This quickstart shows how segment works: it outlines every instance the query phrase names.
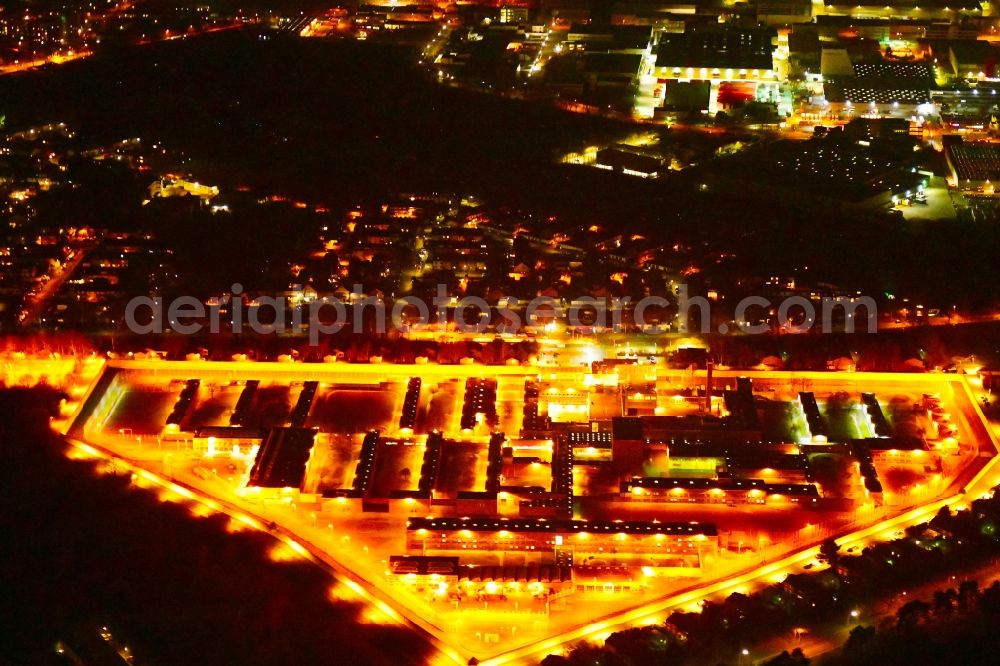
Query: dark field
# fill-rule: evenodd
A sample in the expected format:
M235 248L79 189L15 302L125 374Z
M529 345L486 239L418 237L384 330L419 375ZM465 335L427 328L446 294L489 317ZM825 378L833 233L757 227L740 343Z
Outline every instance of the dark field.
M426 645L409 629L368 624L358 620L363 608L350 602L329 600L328 591L336 581L315 565L271 562L267 554L276 541L261 532L228 533L226 518L216 516L193 520L187 506L161 503L153 493L134 488L126 475L100 475L93 464L69 460L62 454L66 444L48 428L48 416L55 413L58 397L42 389L31 391L0 390L0 493L8 510L0 511L0 532L5 536L0 579L0 662L14 664L62 664L71 662L55 654L56 641L93 635L104 625L129 645L139 664L272 664L331 663L417 664L426 662Z

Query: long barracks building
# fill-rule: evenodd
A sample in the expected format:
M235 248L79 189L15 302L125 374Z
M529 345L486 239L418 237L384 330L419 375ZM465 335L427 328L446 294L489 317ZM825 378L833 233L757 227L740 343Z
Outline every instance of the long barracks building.
M535 553L541 561L552 559L561 564L581 563L592 558L614 561L642 559L644 565L677 568L700 568L706 556L715 556L718 546L718 533L715 525L710 523L671 523L628 521L599 521L491 518L481 517L445 518L410 518L407 527L407 551L411 554L453 554L485 551Z

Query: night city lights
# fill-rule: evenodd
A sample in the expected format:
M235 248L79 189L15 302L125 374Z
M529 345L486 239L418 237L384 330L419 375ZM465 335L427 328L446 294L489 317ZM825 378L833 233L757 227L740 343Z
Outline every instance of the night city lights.
M376 0L338 4L314 0L8 0L0 3L0 657L2 665L378 664L600 666L995 664L1000 637L1000 292L996 266L1000 243L1000 7L984 0L899 0L842 4L803 0Z

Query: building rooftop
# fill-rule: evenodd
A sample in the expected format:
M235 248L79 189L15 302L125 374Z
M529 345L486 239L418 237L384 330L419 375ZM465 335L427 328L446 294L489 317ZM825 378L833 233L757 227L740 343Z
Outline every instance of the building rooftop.
M263 428L239 426L207 426L196 429L194 434L195 438L203 438L214 437L220 439L259 439L263 440L267 435L269 431L267 428Z
M905 142L873 142L868 146L860 145L855 141L832 137L799 142L780 140L771 144L761 152L736 157L721 166L743 179L802 190L820 192L829 197L854 201L860 201L878 194L915 186L908 183L917 176L910 171L914 153ZM727 408L731 392L726 392Z
M657 54L657 67L696 67L771 70L773 66L772 45L773 30L721 28L714 28L682 33L665 33L661 38Z
M948 8L958 10L981 10L981 2L977 0L873 0L869 2L861 2L857 0L830 2L826 3L828 7L873 8L881 9L885 7L898 8L912 8L921 7L927 9L943 9Z
M663 167L663 159L655 156L642 154L633 151L616 148L606 148L598 151L595 163L617 169L621 169L646 174L657 174Z
M693 536L698 535L717 536L716 524L709 523L666 523L639 521L594 521L472 517L474 518L409 518L407 525L408 530L448 531L465 530L473 532L491 532L496 531L550 533L620 533L640 535L649 534L658 534L684 536Z
M855 77L860 80L882 80L886 79L898 82L920 81L929 85L934 81L933 67L928 63L881 61L859 61L853 63Z
M990 42L982 40L955 40L948 43L948 47L952 55L958 64L983 64L989 59L995 59L1000 57L1000 50Z
M618 440L641 440L645 438L644 429L641 419L637 417L614 417L612 420L612 429L613 439Z
M458 575L460 568L458 557L436 556L389 556L389 568L393 574L406 574L410 573L422 575L436 574L443 575Z
M591 431L572 431L566 434L569 443L574 446L587 446L597 448L610 448L612 439L612 433L608 431L595 432Z
M759 490L768 495L780 494L785 495L818 497L819 493L815 485L810 483L802 484L770 483L760 479L716 479L700 477L693 478L675 477L635 477L630 480L621 482L620 487L620 492L629 492L632 488L661 489L709 490L716 489L723 491L740 491Z
M546 565L530 566L474 566L461 568L459 575L459 580L469 580L475 582L485 582L489 581L500 582L567 582L573 579L573 568L568 566Z
M994 144L980 143L955 143L947 146L949 160L954 167L959 181L966 181L1000 180L1000 146Z
M313 445L316 431L309 428L274 428L269 431L259 450L247 483L247 487L282 488L300 488Z
M876 437L856 440L851 441L862 444L871 450L884 451L897 450L904 451L927 450L925 442L921 439L910 437Z
M584 69L587 73L602 74L625 74L633 76L638 74L642 60L642 55L638 54L616 53L584 53Z
M919 80L886 81L876 80L853 79L827 83L824 87L825 96L829 102L836 103L869 104L873 102L884 105L894 103L914 105L930 102L930 82L915 85Z

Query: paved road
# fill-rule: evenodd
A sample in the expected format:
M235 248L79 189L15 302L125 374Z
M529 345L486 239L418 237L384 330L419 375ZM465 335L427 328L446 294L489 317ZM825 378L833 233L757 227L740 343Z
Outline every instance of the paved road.
M856 618L849 616L842 621L809 628L798 637L794 632L750 648L748 663L762 663L786 650L790 651L798 647L811 659L841 649L854 628L859 625L873 625L881 618L894 616L900 607L916 599L932 602L934 592L951 588L957 589L962 582L973 580L979 583L980 589L987 587L999 578L996 559L970 570L940 575L877 602L870 607L860 607Z
M26 327L36 323L50 301L58 292L62 286L78 267L86 254L86 250L78 247L73 257L60 271L44 284L40 291L28 299L22 314L20 324Z

